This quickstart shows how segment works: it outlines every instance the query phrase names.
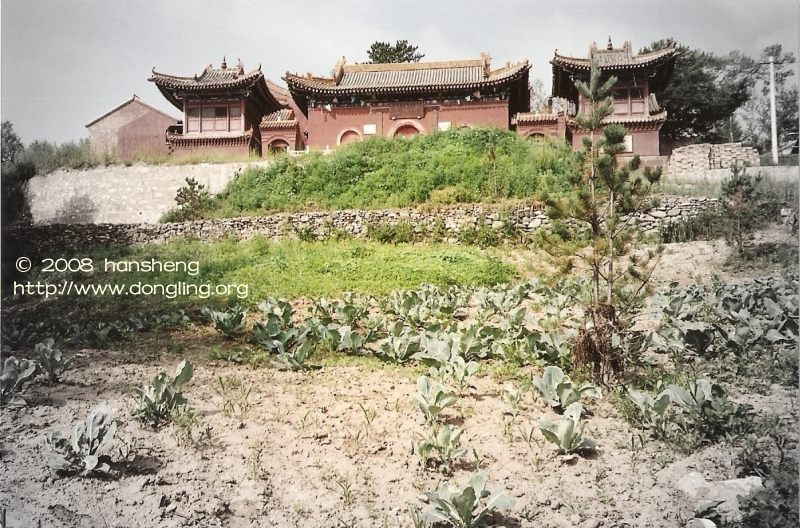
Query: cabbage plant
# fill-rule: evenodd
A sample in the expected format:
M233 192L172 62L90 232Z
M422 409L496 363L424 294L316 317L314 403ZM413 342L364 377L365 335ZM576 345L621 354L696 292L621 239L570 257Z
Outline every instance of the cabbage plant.
M75 425L69 438L62 436L58 433L48 433L46 437L46 445L48 449L48 463L54 470L69 472L81 472L84 476L95 472L105 473L110 470L109 462L110 458L103 452L108 450L108 445L113 439L119 423L112 418L112 411L108 403L104 402L90 412L85 420Z
M458 398L454 392L446 390L441 384L436 382L425 376L420 376L417 380L418 393L416 400L418 407L423 413L427 422L430 423L437 421L443 410L455 404Z
M203 311L209 318L215 330L227 337L231 337L240 329L244 326L244 320L246 313L245 309L237 305L224 311L217 311L206 307Z
M14 356L10 356L5 359L2 366L2 372L0 375L0 405L24 406L26 403L24 399L20 397L18 393L22 390L24 384L32 380L36 373L37 365L32 361L24 359L18 359Z
M653 430L658 436L664 432L668 416L667 411L671 400L669 391L663 391L655 397L647 392L629 388L628 391L629 398L636 406L640 414L642 423L645 427Z
M580 402L583 397L601 398L601 393L599 388L592 384L587 382L577 388L567 375L558 366L549 366L544 369L543 376L539 378L533 375L531 379L531 384L543 398L546 403L558 411L563 410L575 402Z
M514 505L514 499L502 492L491 492L486 489L487 476L485 471L479 471L472 475L468 483L462 487L453 486L449 482L445 482L437 491L425 493L429 502L429 506L423 510L421 515L422 519L432 525L459 528L484 528L497 526L494 516L496 512L511 509Z
M162 372L156 376L151 384L146 384L139 388L135 388L133 392L134 398L134 406L133 415L155 428L170 417L171 413L187 403L181 392L182 387L193 377L193 367L188 361L183 360L178 365L173 376L169 377L166 373Z
M584 434L585 422L581 423L580 418L583 411L581 404L578 402L574 402L566 408L562 417L556 420L542 419L538 420L538 424L542 433L547 440L555 444L567 455L596 448L596 442L591 438Z
M460 437L463 431L459 428L448 424L440 427L434 427L427 436L420 436L414 446L414 452L420 457L423 468L432 459L436 461L445 471L451 471L453 463L467 455L467 450L460 447Z
M72 364L74 358L64 359L62 351L55 347L54 339L48 338L42 342L35 345L35 350L39 357L39 361L41 366L47 375L50 384L59 382L61 376Z

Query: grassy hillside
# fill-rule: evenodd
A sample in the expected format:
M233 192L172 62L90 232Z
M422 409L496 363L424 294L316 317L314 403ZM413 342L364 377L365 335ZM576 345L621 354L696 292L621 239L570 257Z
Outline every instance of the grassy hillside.
M409 139L391 139L376 138L342 147L328 156L317 154L282 158L268 168L251 168L241 173L207 208L205 217L221 217L262 214L279 211L291 211L311 208L328 209L402 207L428 202L454 203L530 196L546 188L552 191L561 189L567 173L576 170L576 156L564 143L545 140L524 140L512 132L484 128L480 129L462 129L416 136Z

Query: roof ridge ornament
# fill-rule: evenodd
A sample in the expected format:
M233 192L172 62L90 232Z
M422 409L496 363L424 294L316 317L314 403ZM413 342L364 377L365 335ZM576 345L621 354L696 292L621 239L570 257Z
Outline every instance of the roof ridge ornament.
M223 59L221 64L220 67L222 70L226 70L227 68L226 58L227 57L223 56Z
M614 50L611 37L610 35L608 38L607 48L605 48L609 51Z
M484 77L489 77L491 69L491 55L486 52L481 52L480 56L483 61L483 71Z
M346 59L343 55L336 63L334 69L334 76L333 74L334 83L338 85L343 77L344 70L344 66L346 62Z

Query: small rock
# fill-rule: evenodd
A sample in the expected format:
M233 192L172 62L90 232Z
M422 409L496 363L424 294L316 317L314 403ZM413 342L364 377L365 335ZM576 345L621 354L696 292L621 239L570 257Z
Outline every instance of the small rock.
M579 525L579 528L598 528L600 525L600 521L596 519L588 519Z
M707 519L699 519L695 518L690 520L686 525L686 528L716 528L717 525L712 521Z

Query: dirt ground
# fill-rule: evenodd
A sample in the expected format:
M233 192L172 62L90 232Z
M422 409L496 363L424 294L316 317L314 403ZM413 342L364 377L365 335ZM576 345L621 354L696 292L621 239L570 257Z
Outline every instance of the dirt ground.
M7 509L7 528L42 527L413 527L408 507L423 507L423 492L436 489L445 476L433 469L423 470L411 447L416 434L424 431L422 415L412 401L420 368L385 366L374 360L356 359L332 363L312 372L288 372L210 361L197 334L211 330L194 328L176 333L173 340L201 343L178 355L165 353L163 343L145 336L133 350L83 351L77 367L66 373L66 383L50 386L39 382L26 389L27 408L3 408L0 429L0 507ZM647 441L641 449L631 449L631 438L637 434L607 400L587 403L589 433L600 445L596 455L565 461L551 444L544 444L536 419L556 416L545 404L529 395L517 419L508 427L510 406L503 401L499 365L484 362L478 382L447 412L448 422L464 428L462 443L471 453L453 476L460 483L476 468L487 469L490 489L505 489L517 502L506 518L506 527L683 527L694 505L675 485L684 474L696 470L708 480L735 478L734 448L721 443L685 456L656 441ZM52 430L68 434L70 427L101 401L108 401L125 424L113 446L114 478L58 477L44 462L44 434ZM211 430L211 438L198 445L177 441L173 425L153 431L131 417L130 388L152 380L158 371L170 372L185 355L195 364L195 376L183 393ZM726 256L723 243L696 242L668 246L658 280L688 282L726 273L720 267ZM765 395L732 390L736 400L750 402L759 413L778 414L797 424L797 395L775 384ZM247 413L225 414L222 397L214 391L218 377L235 375L253 386ZM522 436L533 428L539 445L526 443ZM370 427L359 404L376 415Z

